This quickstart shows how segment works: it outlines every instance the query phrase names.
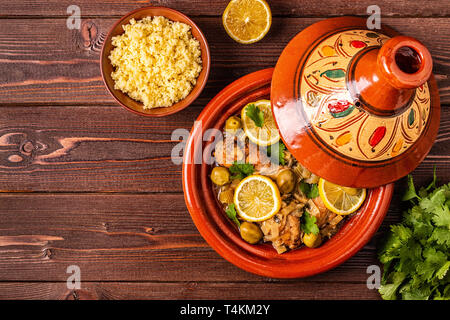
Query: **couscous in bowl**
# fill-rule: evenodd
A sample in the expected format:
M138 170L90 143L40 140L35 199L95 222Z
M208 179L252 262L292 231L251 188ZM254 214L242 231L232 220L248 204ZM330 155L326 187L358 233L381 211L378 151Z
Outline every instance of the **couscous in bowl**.
M128 110L137 114L146 116L159 117L169 115L177 112L187 107L196 99L203 89L206 83L209 74L210 66L210 57L209 48L205 37L196 24L185 15L173 9L162 7L146 7L132 11L117 21L111 29L104 42L101 54L101 71L104 82L108 90L117 102ZM200 44L201 56L201 71L198 76L195 84L189 94L181 100L167 107L151 108L145 108L143 103L132 98L126 93L118 89L112 76L115 69L111 62L110 55L115 48L112 39L123 34L124 30L123 26L129 25L131 20L138 21L149 17L164 17L172 21L186 24L190 26L192 35Z

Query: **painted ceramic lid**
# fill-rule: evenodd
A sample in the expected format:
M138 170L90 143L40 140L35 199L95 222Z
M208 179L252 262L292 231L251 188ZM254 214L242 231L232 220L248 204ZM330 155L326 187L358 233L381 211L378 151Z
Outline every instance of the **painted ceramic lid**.
M374 187L392 182L406 175L417 167L432 147L438 130L440 115L440 104L436 83L432 74L432 60L429 51L418 40L400 35L388 27L377 30L367 30L365 19L353 17L341 17L321 21L307 28L294 37L281 54L274 71L271 87L272 109L283 141L298 161L315 174L337 184L355 187Z

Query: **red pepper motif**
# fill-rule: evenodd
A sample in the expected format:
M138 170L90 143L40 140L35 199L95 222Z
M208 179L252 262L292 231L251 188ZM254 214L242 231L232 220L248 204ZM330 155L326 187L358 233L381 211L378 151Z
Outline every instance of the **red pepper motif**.
M375 147L384 137L386 133L386 128L385 126L381 126L377 128L376 128L374 132L372 134L369 139L369 144L371 147Z
M332 103L328 104L328 108L330 112L335 113L339 113L344 111L348 109L351 104L349 101L343 100L339 100L339 101Z
M352 40L354 41L351 41L350 45L355 48L363 48L367 46L367 44L365 42L357 40Z
M354 108L353 104L349 102L344 100L341 100L336 102L328 104L328 108L330 112L331 115L335 118L340 118L348 116L352 112Z

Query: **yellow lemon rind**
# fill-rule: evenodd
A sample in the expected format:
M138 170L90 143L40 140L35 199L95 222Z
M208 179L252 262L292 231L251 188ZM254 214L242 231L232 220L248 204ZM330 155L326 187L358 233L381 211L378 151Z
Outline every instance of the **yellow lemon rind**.
M325 179L320 178L318 188L319 186L319 195L327 209L328 209L334 213L341 215L348 215L356 211L361 207L364 202L366 198L367 193L366 189L362 189L362 193L360 197L359 196L359 200L351 209L347 210L341 210L333 206L329 201L324 190L324 185L326 181Z
M246 108L251 104L253 104L258 107L259 106L264 105L266 108L268 104L271 112L270 101L268 100L257 100L259 101L248 103L241 111L241 116L243 128L244 132L251 142L263 147L268 147L266 146L272 145L276 143L280 140L280 138L279 134L278 134L274 136L269 140L264 140L260 139L254 135L248 127L247 124L248 118L246 114ZM273 128L274 131L278 132L278 128L274 127L276 128Z
M228 26L228 24L226 21L229 12L231 8L234 5L233 0L228 3L228 4L222 15L222 22L225 30L228 35L234 40L239 43L244 44L251 44L259 41L264 38L270 29L272 22L272 16L271 12L270 7L266 1L264 0L254 0L260 2L264 7L267 12L268 20L266 26L266 27L258 36L258 37L248 40L244 40L234 34L233 33Z
M252 175L245 178L240 182L235 191L233 201L235 205L236 211L237 213L243 220L251 222L259 222L267 220L274 216L277 212L278 213L281 207L281 197L278 188L274 182L269 178L265 176L259 175ZM272 193L274 197L274 206L272 210L267 214L262 217L255 217L249 216L244 212L242 210L239 205L238 195L243 185L253 179L258 179L267 183L271 187Z

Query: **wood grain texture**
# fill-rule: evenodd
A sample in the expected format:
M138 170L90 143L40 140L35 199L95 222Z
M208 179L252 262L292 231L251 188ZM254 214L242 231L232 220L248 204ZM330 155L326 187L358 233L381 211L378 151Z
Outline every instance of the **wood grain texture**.
M249 299L249 289L251 292L251 299L258 300L315 300L319 299L332 300L360 300L379 299L379 295L376 290L370 290L362 283L349 283L344 285L340 283L284 281L276 282L258 282L254 283L242 282L202 282L191 281L187 282L83 282L80 290L68 290L65 282L0 282L0 299L69 300L80 300L103 299L107 300L128 299L160 299L167 300L204 299L231 300Z
M172 131L178 128L185 128L185 135L195 119L195 113L184 111L174 116L150 121L146 118L135 115L125 111L119 106L109 107L67 107L38 107L28 108L12 107L3 109L6 113L0 114L0 173L0 185L2 191L92 191L115 192L178 192L182 191L181 180L181 166L173 163L171 159L172 148L178 144L179 137L175 137L173 143L171 139ZM181 153L176 159L181 163ZM24 111L28 116L23 116Z
M210 1L192 0L106 0L100 1L80 0L75 2L70 0L52 0L48 1L30 0L7 2L0 2L0 17L29 16L67 16L66 10L68 6L75 4L79 6L83 16L119 16L137 8L150 5L170 7L192 16L217 16L222 14L229 0ZM351 1L347 0L336 0L331 3L325 0L292 0L288 1L268 0L273 16L294 16L323 17L343 15L366 15L368 6L376 4L372 1L366 0ZM375 3L380 7L383 16L395 17L416 16L425 17L446 16L450 15L450 10L447 1L437 0L402 0L396 1L380 0Z
M64 19L5 19L0 22L0 65L3 71L0 75L0 104L6 105L31 104L116 104L102 83L98 61L100 49L106 35L116 19L95 18L83 20L81 30L68 30ZM289 40L304 28L321 19L315 18L275 18L270 33L261 41L252 45L244 46L235 42L225 34L220 17L199 17L193 19L204 32L209 43L211 52L211 71L208 83L197 102L204 105L226 85L244 75L254 71L275 66L278 57ZM406 35L413 36L422 41L431 51L434 61L434 72L438 81L442 103L450 104L450 26L448 18L436 18L423 20L419 18L386 18L382 21Z
M326 273L305 279L283 280L269 279L247 273L227 262L208 246L196 229L185 206L181 183L181 166L170 162L172 148L179 143L180 137L170 137L175 129L189 130L204 106L227 84L250 72L274 66L280 53L293 36L307 26L326 17L345 15L365 16L367 7L372 1L336 0L332 2L320 0L269 1L274 17L271 31L261 42L243 47L228 37L223 29L220 16L229 1L177 0L142 1L124 0L80 1L56 0L42 1L30 0L10 1L0 0L0 151L0 299L342 299L379 299L379 293L366 287L367 266L379 263L376 257L376 247L391 224L399 221L406 204L399 200L406 186L405 178L397 182L394 198L387 216L374 238L357 254L342 265ZM148 119L127 112L115 103L104 87L98 66L99 52L108 31L118 17L133 9L148 5L161 5L175 8L191 16L204 32L209 42L212 60L210 77L206 88L193 105L177 114L159 119ZM435 165L442 183L450 180L450 6L448 1L381 0L376 3L381 9L383 22L410 36L416 37L429 47L434 59L434 72L438 81L443 106L440 131L433 149L413 174L417 185L429 184ZM67 7L74 4L81 8L82 26L79 31L66 28ZM68 265L81 266L82 290L67 290Z
M124 110L119 106L68 106L0 107L0 191L75 192L92 191L109 192L182 192L181 173L181 154L173 159L180 164L176 164L171 160L172 148L180 146L180 136L174 136L172 142L172 131L182 129L187 134L203 106L197 103L172 116L158 119L149 119L132 114ZM436 142L428 156L415 171L419 183L428 177L434 165L444 174L450 172L450 162L448 156L450 152L450 108L444 107L442 111L441 127Z
M83 281L270 281L279 281L250 274L237 268L215 253L199 235L187 212L182 194L147 195L115 194L34 194L11 193L0 195L0 218L2 222L0 230L0 281L65 281L67 277L66 270L69 265L78 265L81 269ZM391 223L399 221L404 204L400 202L399 195L405 186L400 182L397 186L396 195L387 217L375 237L357 254L339 267L323 274L301 280L292 280L299 283L306 282L358 282L364 286L367 278L366 270L369 265L377 264L376 251L379 239L386 231Z

